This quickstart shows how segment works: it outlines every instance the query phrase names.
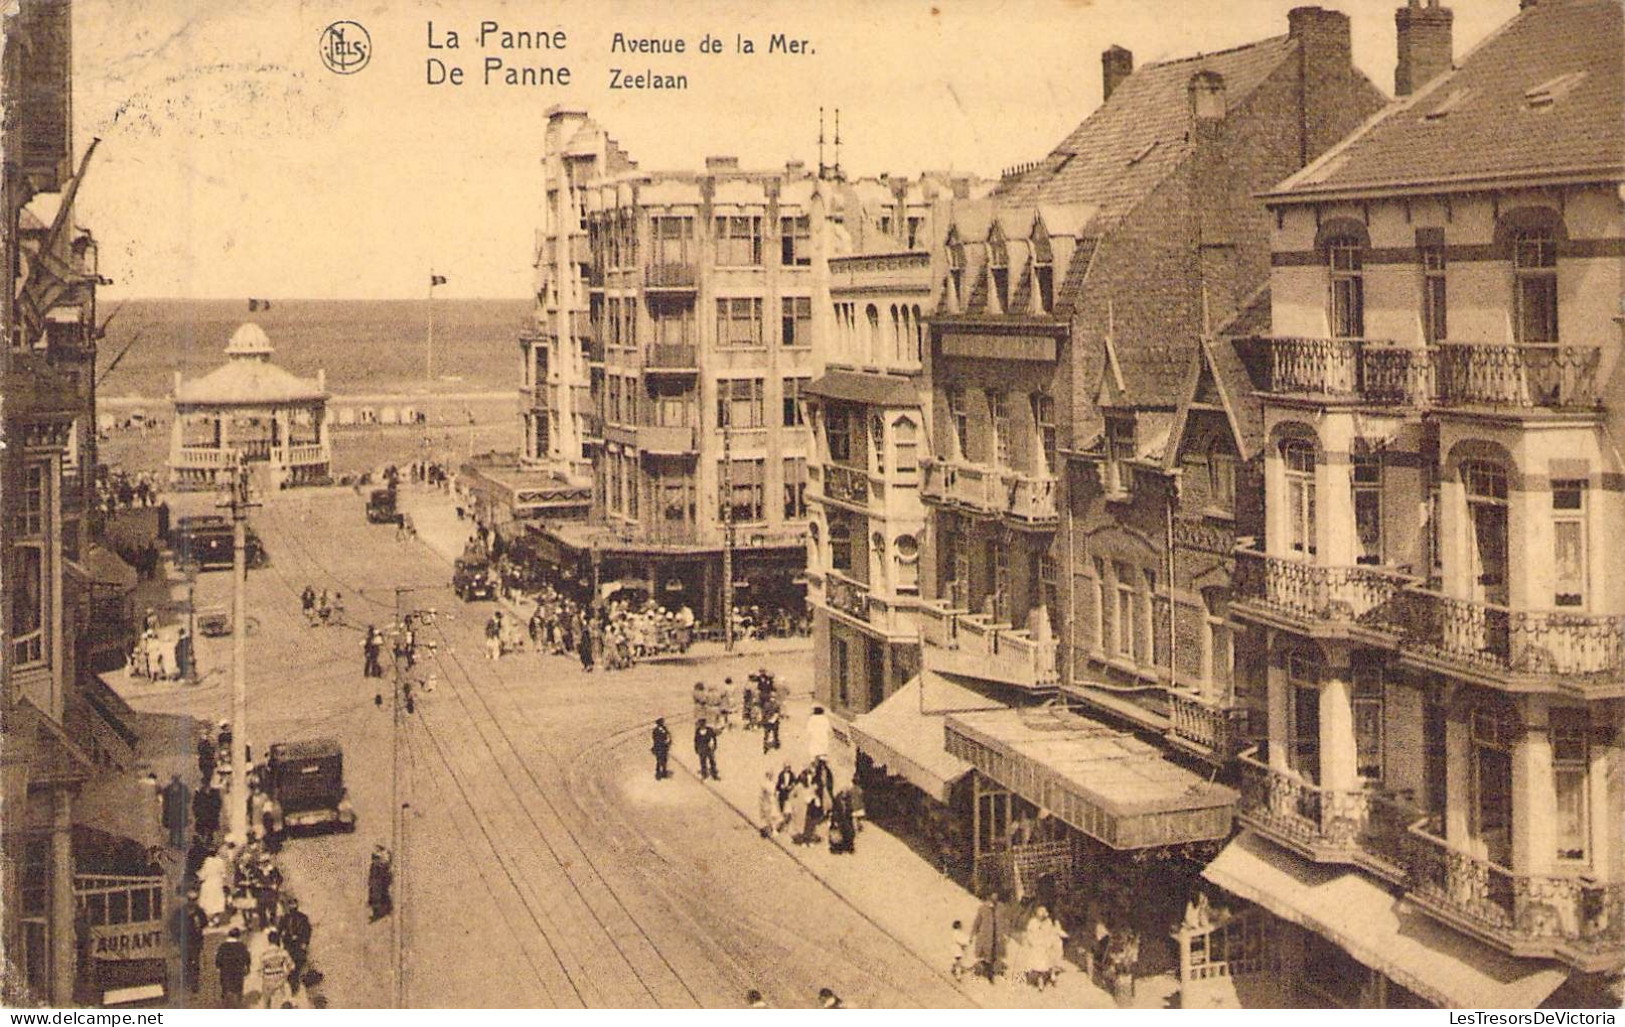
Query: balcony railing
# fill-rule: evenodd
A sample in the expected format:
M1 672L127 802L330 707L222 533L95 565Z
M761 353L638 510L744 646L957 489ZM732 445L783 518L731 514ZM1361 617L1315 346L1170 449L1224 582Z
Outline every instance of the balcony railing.
M1598 374L1602 348L1595 346L1499 344L1444 342L1436 348L1437 402L1443 406L1484 406L1510 408L1591 409L1599 405Z
M1516 954L1560 954L1585 966L1591 958L1615 956L1625 944L1625 884L1596 882L1582 877L1519 874L1489 859L1465 853L1417 826L1408 831L1406 859L1412 898L1429 911L1488 938Z
M1031 475L1014 469L939 460L923 464L922 497L927 502L956 505L983 514L1006 516L1021 524L1046 525L1057 522L1056 479L1050 475Z
M1369 796L1364 790L1332 790L1310 783L1293 771L1270 767L1259 755L1259 747L1254 747L1237 756L1241 772L1241 817L1257 830L1318 860L1339 861L1353 857L1366 818Z
M175 452L172 466L179 468L210 468L229 467L233 462L233 454L228 450L212 448L194 448L186 447Z
M288 465L300 465L323 464L329 462L330 457L326 448L319 444L290 445L286 450Z
M692 426L679 426L642 424L636 427L636 443L640 449L653 453L676 454L689 453L697 450L696 433Z
M1345 397L1357 397L1359 393L1360 352L1363 340L1351 338L1330 339L1297 337L1276 337L1266 340L1269 350L1270 392Z
M692 372L698 369L697 347L690 344L654 344L647 347L644 364L646 368L663 370Z
M1395 620L1412 650L1461 667L1502 673L1614 679L1625 672L1625 618L1552 610L1519 610L1444 596L1424 589L1411 588L1394 610Z
M1005 511L1020 522L1028 524L1054 524L1059 520L1056 502L1056 479L1051 475L1032 476L1012 471L1004 471L1001 483L1006 495Z
M869 503L869 483L866 471L860 469L837 464L829 464L824 467L823 493L828 498L855 505L864 506Z
M929 669L1036 690L1052 690L1059 685L1056 641L1052 638L1042 639L1027 630L996 622L986 614L973 614L947 605L940 601L924 601L919 606L923 662Z
M1372 566L1324 566L1303 561L1269 556L1253 550L1237 550L1235 589L1238 595L1248 601L1295 618L1336 622L1382 621L1378 611L1394 600L1412 580L1395 572Z
M830 571L825 574L825 600L830 607L862 621L867 619L869 590L867 585L846 577L835 571Z
M1366 343L1361 348L1362 394L1367 401L1375 404L1421 408L1429 405L1435 391L1433 362L1428 351L1407 347Z
M696 287L697 275L695 266L691 263L653 263L647 267L645 275L645 287L651 289L692 290Z
M1240 752L1250 741L1249 711L1241 707L1213 704L1193 694L1172 690L1169 695L1172 730L1175 736L1202 747L1221 758L1229 758Z

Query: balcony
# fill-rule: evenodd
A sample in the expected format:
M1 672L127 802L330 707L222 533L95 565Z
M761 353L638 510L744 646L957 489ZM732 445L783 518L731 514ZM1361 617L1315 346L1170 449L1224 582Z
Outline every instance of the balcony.
M1373 566L1325 566L1298 560L1268 556L1255 550L1238 549L1234 585L1243 616L1250 610L1262 615L1259 619L1282 626L1306 628L1312 632L1329 625L1364 625L1382 628L1389 624L1383 610L1414 580L1394 571Z
M1433 369L1427 350L1394 345L1390 342L1353 338L1277 337L1261 340L1268 347L1269 393L1310 396L1416 408L1428 406L1434 391Z
M291 466L303 466L327 464L329 460L328 448L320 444L298 444L288 446L286 450L287 457L286 462Z
M1449 597L1430 591L1412 587L1393 611L1395 624L1403 631L1406 657L1429 667L1493 679L1490 683L1505 683L1507 678L1557 678L1562 686L1583 693L1587 684L1618 681L1625 670L1625 618L1552 610L1521 610Z
M693 263L651 263L645 270L645 289L653 291L682 292L694 292L697 287L697 270Z
M1057 661L1057 645L1054 639L1040 640L1032 632L996 622L988 615L971 613L945 605L940 601L922 601L919 607L923 665L930 670L1009 685L1033 691L1048 692L1056 690L1060 683Z
M575 310L568 313L571 334L578 339L592 340L597 338L597 333L592 323L589 312L584 310Z
M673 374L698 374L697 346L689 344L653 344L648 347L645 353L644 364L645 371Z
M1182 741L1222 760L1231 759L1251 742L1249 709L1212 703L1194 694L1181 691L1170 691L1168 695L1171 725L1169 729L1176 741Z
M1412 826L1406 839L1406 863L1411 900L1427 912L1518 957L1558 957L1582 970L1597 971L1615 964L1625 950L1625 884L1600 882L1585 877L1519 874L1486 858L1470 855L1418 826Z
M1056 479L1050 475L1031 475L1009 468L997 468L962 462L931 461L922 463L923 472L921 497L925 502L956 507L981 515L1006 517L1016 526L1053 528L1059 519L1056 497Z
M869 482L866 470L837 464L828 464L823 469L823 493L826 499L861 507L866 507L869 501Z
M825 588L824 593L826 604L833 609L861 621L867 620L869 589L867 585L847 577L835 571L830 571L825 574L824 581Z
M1033 476L1007 470L1001 477L1006 499L1005 513L1021 524L1046 527L1058 525L1059 517L1056 502L1056 479L1051 475Z
M693 454L698 448L695 429L691 426L646 425L636 427L636 446L646 452L656 454Z
M1241 774L1241 801L1237 811L1241 821L1261 834L1317 862L1353 862L1368 809L1368 794L1362 790L1332 790L1310 783L1295 772L1271 767L1259 755L1260 749L1254 746L1237 756Z
M1600 406L1598 372L1601 360L1600 346L1494 344L1445 342L1436 349L1437 404L1446 407L1476 406L1507 409L1597 410Z

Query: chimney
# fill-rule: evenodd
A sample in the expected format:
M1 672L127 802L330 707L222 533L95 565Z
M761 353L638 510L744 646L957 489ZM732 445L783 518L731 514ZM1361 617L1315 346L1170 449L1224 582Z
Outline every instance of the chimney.
M1331 147L1346 133L1345 114L1353 76L1350 18L1341 12L1313 6L1293 8L1288 14L1289 37L1298 44L1300 112L1300 164L1306 164Z
M1401 97L1409 95L1453 67L1453 10L1440 5L1438 0L1409 0L1406 5L1396 10L1397 63L1395 73L1395 95Z
M1120 45L1114 45L1102 52L1103 86L1103 101L1108 100L1119 85L1133 73L1133 53Z
M735 170L739 169L739 159L735 156L706 156L705 161L705 167L708 172Z

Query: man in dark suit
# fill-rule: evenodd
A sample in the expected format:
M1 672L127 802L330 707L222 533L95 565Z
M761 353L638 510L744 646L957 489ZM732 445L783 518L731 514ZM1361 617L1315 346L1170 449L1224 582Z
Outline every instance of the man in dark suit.
M312 926L308 916L301 910L297 898L287 897L285 910L278 922L277 929L284 947L292 960L293 968L290 978L290 991L294 994L298 993L309 955L309 948L312 936Z
M215 962L219 973L222 1007L233 1009L242 1008L244 984L251 967L251 959L249 951L241 936L243 931L237 927L232 927L226 940L222 942L217 950Z
M716 754L718 739L715 730L708 726L705 719L701 718L696 723L694 739L695 751L700 761L700 776L702 780L709 776L712 780L720 780L716 763Z
M657 781L671 776L668 766L668 759L672 741L672 737L662 718L657 718L652 731L652 752L655 758L655 777Z

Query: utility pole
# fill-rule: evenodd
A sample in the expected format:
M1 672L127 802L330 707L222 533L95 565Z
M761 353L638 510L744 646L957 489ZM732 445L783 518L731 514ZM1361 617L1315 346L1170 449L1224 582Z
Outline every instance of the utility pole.
M723 467L719 490L722 496L721 509L724 534L724 542L722 558L722 615L723 619L725 652L733 653L735 641L733 568L735 537L732 508L731 427L731 405L726 402L723 406Z
M232 795L229 821L231 838L240 844L245 841L250 828L247 778L246 665L246 620L247 519L249 508L259 505L249 502L248 472L240 450L234 453L229 501L220 505L230 509L233 522L234 557L233 637Z
M392 819L391 864L393 872L392 898L405 899L407 804L402 798L402 746L409 682L404 665L408 658L415 658L407 644L409 636L415 643L410 613L403 610L403 597L415 589L398 585L395 589L395 615L397 632L394 659L394 694L392 736L392 770L391 793ZM404 924L405 902L396 902L391 919L392 965L394 969L394 1008L403 1008L405 996Z

